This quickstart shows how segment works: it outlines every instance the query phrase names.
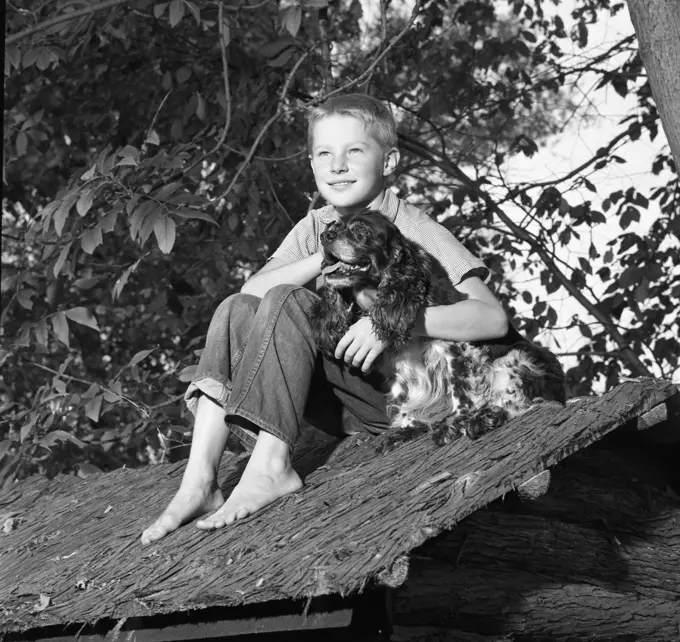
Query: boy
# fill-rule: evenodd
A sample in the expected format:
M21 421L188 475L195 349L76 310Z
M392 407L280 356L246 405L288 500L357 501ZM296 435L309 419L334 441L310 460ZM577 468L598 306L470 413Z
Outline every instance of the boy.
M370 368L384 348L367 317L357 321L339 342L333 360L317 354L308 316L317 294L302 286L320 278L322 257L320 234L337 218L368 208L379 210L395 222L402 232L435 256L446 269L453 284L471 298L453 305L432 307L422 312L413 334L458 341L502 338L510 328L503 308L483 282L489 273L481 261L469 253L446 229L386 189L386 181L399 163L396 126L390 111L381 102L364 95L352 94L333 98L312 111L309 120L309 156L317 187L329 205L311 212L295 226L264 267L244 284L240 293L227 298L214 313L198 368L184 398L196 418L189 460L179 490L161 516L142 534L142 544L158 540L199 515L215 511L197 523L198 529L209 530L224 527L301 488L303 483L292 467L291 458L303 416L312 424L339 437L361 431L376 434L389 428L384 396L384 379ZM239 482L225 502L217 482L218 468L230 430L254 450Z

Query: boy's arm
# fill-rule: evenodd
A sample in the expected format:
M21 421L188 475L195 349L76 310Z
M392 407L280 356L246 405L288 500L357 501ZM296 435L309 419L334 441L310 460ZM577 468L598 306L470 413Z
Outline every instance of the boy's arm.
M241 293L251 294L262 298L272 287L282 284L293 284L303 286L321 274L322 252L317 252L309 256L291 263L287 263L278 258L273 258L261 269L247 280L241 288Z
M420 312L413 331L413 336L425 336L433 338L456 341L472 341L502 338L507 334L509 327L508 316L499 301L479 277L469 277L455 286L458 290L468 295L469 299L454 304L429 307Z

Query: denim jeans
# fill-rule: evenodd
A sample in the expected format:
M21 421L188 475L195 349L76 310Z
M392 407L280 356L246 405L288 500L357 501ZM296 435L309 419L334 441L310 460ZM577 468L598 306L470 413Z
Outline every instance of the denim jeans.
M359 432L378 434L389 428L385 399L386 381L379 372L363 373L339 360L325 358L317 349L312 336L309 312L318 295L296 285L281 285L273 288L262 298L247 294L233 294L219 305L213 316L196 372L184 397L189 409L195 415L199 395L205 394L224 408L230 429L248 449L252 449L259 429L281 438L293 451L300 432L302 418L317 428L338 437Z

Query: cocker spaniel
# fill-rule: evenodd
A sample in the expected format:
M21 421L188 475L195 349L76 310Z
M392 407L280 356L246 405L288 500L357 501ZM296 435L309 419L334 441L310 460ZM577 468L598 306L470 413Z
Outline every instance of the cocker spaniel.
M324 256L322 267L324 282L312 312L312 324L319 349L331 359L339 340L361 315L370 315L377 336L387 345L378 365L388 378L388 406L394 431L388 436L387 448L429 430L439 445L461 434L475 439L527 410L537 400L565 402L564 375L556 357L546 349L523 340L513 328L505 339L493 341L458 342L411 336L417 316L423 307L456 303L468 297L453 286L441 265L419 245L405 237L396 226L379 212L368 211L340 219L321 234Z

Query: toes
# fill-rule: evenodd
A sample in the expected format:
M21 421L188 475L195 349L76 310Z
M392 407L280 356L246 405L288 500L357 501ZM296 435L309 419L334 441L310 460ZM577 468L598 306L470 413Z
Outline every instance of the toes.
M164 525L154 524L143 532L141 536L141 541L142 545L146 545L153 542L158 540L166 536L172 529L162 526Z

